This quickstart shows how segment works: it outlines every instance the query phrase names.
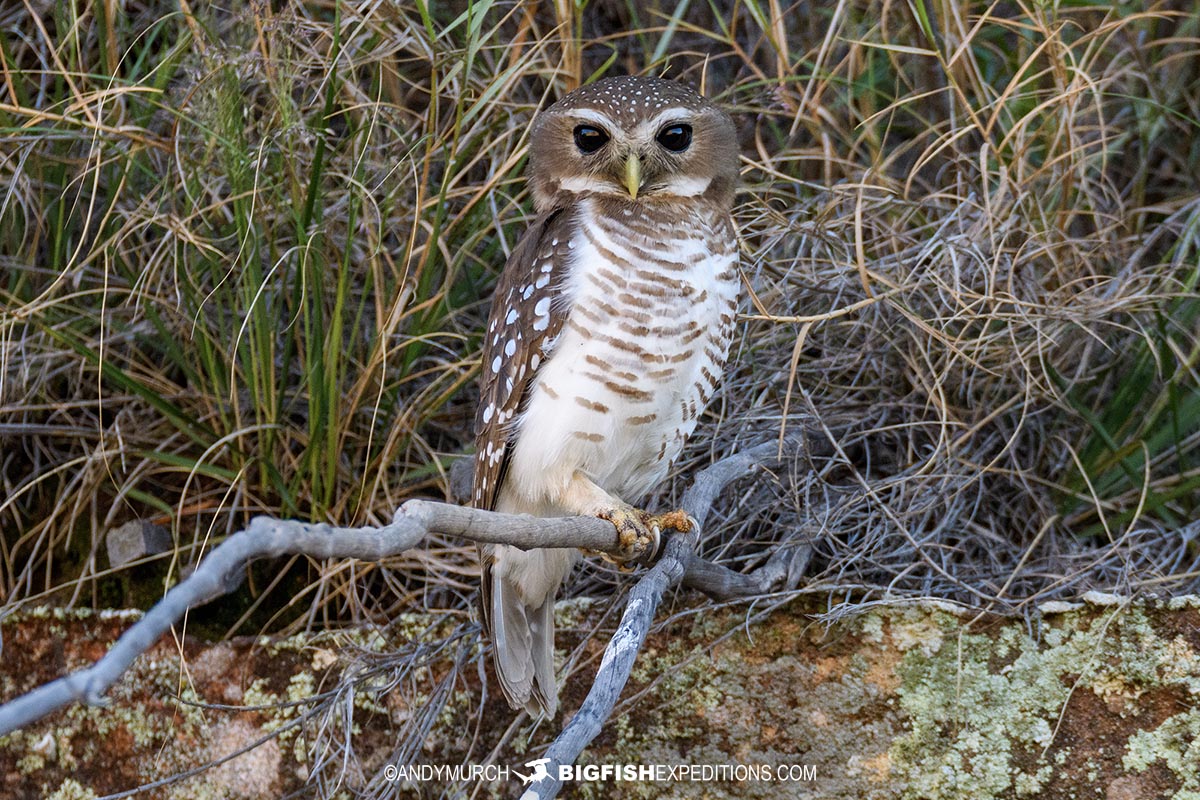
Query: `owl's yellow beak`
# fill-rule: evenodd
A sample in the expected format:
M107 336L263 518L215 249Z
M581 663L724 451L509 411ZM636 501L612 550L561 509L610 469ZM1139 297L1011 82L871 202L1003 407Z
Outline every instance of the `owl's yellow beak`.
M625 164L625 185L632 198L636 199L641 183L641 165L639 157L636 153L631 153L627 158Z

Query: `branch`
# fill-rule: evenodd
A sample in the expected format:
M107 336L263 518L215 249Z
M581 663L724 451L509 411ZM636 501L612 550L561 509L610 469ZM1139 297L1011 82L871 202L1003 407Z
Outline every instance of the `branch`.
M559 766L574 764L583 750L600 732L628 680L634 661L644 642L664 593L687 578L689 570L701 565L721 570L744 581L747 587L754 579L702 560L694 552L699 539L699 531L717 497L728 484L766 463L777 460L778 444L767 443L725 458L700 472L683 497L682 509L700 524L688 533L670 535L660 561L645 574L632 589L618 628L607 646L591 688L582 705L547 751L547 775L527 789L520 800L550 800L556 796L563 785L559 775ZM723 576L728 585L743 585L729 576Z
M593 517L539 518L486 511L415 499L402 505L391 524L380 528L346 528L258 517L213 550L188 578L174 587L117 641L97 663L60 678L0 706L0 736L26 726L73 702L104 705L103 695L134 662L191 609L224 595L229 578L238 574L253 559L301 553L317 559L344 558L378 561L416 547L430 533L458 536L481 542L507 544L526 549L545 547L577 547L622 555L613 524Z
M681 586L697 590L718 601L747 598L796 587L803 575L811 555L811 546L800 544L779 546L763 566L747 575L698 557L693 548L680 555L684 568ZM832 455L834 451L833 443L819 431L804 429L788 436L786 448L775 442L764 443L726 457L698 473L691 487L684 493L682 507L702 525L716 499L727 485L759 467L779 464L781 455L799 447L808 458Z
M740 573L719 564L702 559L693 552L685 553L685 573L681 583L683 587L697 590L718 601L743 599L795 588L803 576L811 558L812 548L806 543L778 545L765 565L747 574Z
M253 559L299 553L317 559L350 558L376 562L416 547L431 533L528 549L548 547L581 548L628 558L611 523L594 517L541 518L501 513L414 499L399 508L392 523L380 528L347 528L258 517L213 550L189 577L174 587L117 641L99 661L0 706L0 737L28 725L75 701L104 705L103 695L141 654L147 651L190 609L224 595L233 578ZM532 797L554 797L561 785L557 780L557 764L572 764L585 746L597 735L623 689L665 590L682 582L718 598L739 597L769 591L781 575L775 555L757 572L745 576L699 558L694 551L699 538L699 526L689 533L668 535L662 558L634 587L617 632L608 645L594 685L585 702L547 752L554 764L553 780L531 787ZM780 448L771 442L728 457L702 471L683 497L682 509L702 525L725 486L766 462L775 460ZM826 448L828 442L806 433L802 446L810 452Z

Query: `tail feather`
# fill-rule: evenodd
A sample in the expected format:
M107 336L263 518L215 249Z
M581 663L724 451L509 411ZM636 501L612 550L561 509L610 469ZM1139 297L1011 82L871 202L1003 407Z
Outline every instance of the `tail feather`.
M537 608L530 611L527 618L531 634L531 644L530 653L533 672L532 700L548 718L553 718L557 708L557 686L554 659L554 597L550 596Z
M554 629L553 608L557 590L573 561L573 550L538 550L525 552L508 546L491 546L484 549L482 587L484 625L493 642L493 658L499 683L512 708L524 708L532 715L554 716L557 709L557 689L554 664Z

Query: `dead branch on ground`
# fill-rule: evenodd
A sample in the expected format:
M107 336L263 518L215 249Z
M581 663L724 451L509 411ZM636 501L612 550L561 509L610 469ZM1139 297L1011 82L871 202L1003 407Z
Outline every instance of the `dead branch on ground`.
M97 663L44 685L0 706L0 736L24 727L75 701L104 705L103 695L139 657L191 609L228 593L231 581L251 560L298 553L317 559L350 558L375 562L417 547L430 533L454 536L482 543L509 544L520 548L573 547L626 557L611 523L592 517L539 518L498 513L425 500L411 500L400 507L391 524L378 528L349 528L257 517L211 552L190 576L174 587L117 641ZM665 591L677 585L695 588L717 599L742 598L794 586L800 575L794 565L807 560L782 548L763 567L749 574L738 573L695 555L700 529L723 488L767 463L778 461L779 443L769 442L727 457L700 472L683 498L682 509L700 524L688 533L668 534L659 560L634 586L618 629L610 641L588 697L546 753L551 762L550 776L528 790L539 798L554 798L562 784L557 779L558 764L571 764L599 732L624 687ZM819 434L806 434L799 444L807 453L827 452L827 443Z

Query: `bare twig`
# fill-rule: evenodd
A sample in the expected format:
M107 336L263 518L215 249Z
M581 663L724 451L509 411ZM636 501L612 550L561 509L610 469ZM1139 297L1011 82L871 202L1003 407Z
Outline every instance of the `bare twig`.
M523 549L571 546L628 557L610 523L593 517L539 518L493 512L415 499L402 505L391 524L380 528L344 528L259 517L212 551L189 577L175 587L124 634L101 660L0 706L0 736L23 727L75 701L103 704L103 693L188 610L225 594L231 578L253 559L300 553L317 559L344 558L378 561L416 547L431 533L463 537L478 542L509 544ZM554 766L551 780L530 788L533 797L554 797L561 785L557 777L558 764L573 764L581 751L598 734L623 689L665 590L682 582L718 597L738 597L767 591L780 576L773 557L759 572L745 576L701 559L694 553L700 529L717 497L728 484L778 456L777 443L770 442L720 460L700 473L683 498L682 508L699 524L688 533L669 536L661 558L634 587L617 631L608 646L588 698L547 752Z
M522 800L547 800L556 797L562 785L559 772L560 765L573 765L582 751L600 732L627 682L636 656L644 642L664 593L685 579L688 571L701 565L726 571L727 585L746 588L757 583L753 576L744 576L700 559L694 552L699 539L699 532L715 500L727 485L767 462L777 460L778 443L770 442L722 459L699 473L682 500L682 508L699 524L691 532L670 535L660 561L641 578L632 590L620 623L606 649L591 688L582 705L547 751L547 775L530 786L522 796ZM701 583L697 588L706 589Z
M522 800L546 800L556 797L562 785L559 775L559 765L573 765L584 748L600 733L629 677L634 661L645 639L663 594L682 579L686 557L696 545L697 532L670 536L661 560L642 577L632 590L620 623L606 649L592 686L582 705L547 751L547 776L529 788L522 796Z
M174 587L115 643L97 663L51 682L0 706L0 736L19 729L73 702L104 704L102 696L121 676L138 656L145 652L189 610L225 594L228 579L253 559L300 553L319 559L344 557L377 562L415 547L430 533L460 536L482 542L509 544L525 549L540 547L578 547L618 554L622 553L612 524L590 516L545 519L486 511L415 499L402 505L391 524L380 528L346 528L258 517L211 552L188 578Z

